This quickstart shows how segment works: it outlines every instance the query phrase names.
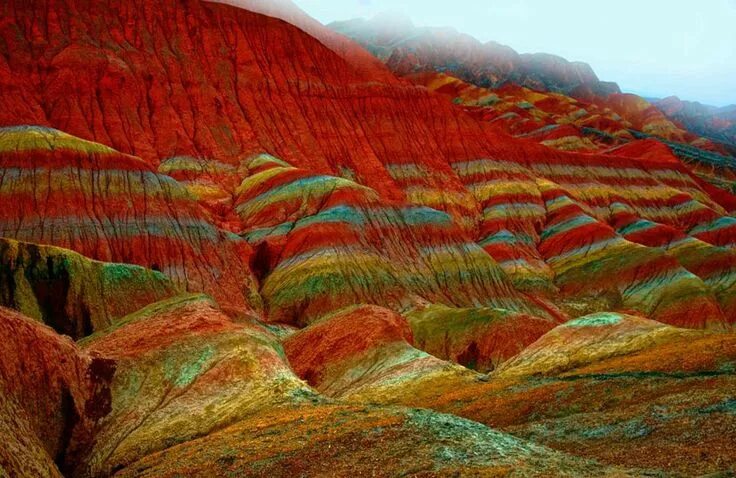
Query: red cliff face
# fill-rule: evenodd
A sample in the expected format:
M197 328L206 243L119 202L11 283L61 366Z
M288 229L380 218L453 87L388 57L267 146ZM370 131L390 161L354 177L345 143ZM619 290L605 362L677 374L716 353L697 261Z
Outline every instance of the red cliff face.
M449 195L460 187L439 176L449 156L473 157L482 154L483 132L445 103L416 88L380 79L386 71L379 66L367 72L347 62L312 37L282 21L224 5L197 1L152 3L141 0L137 2L107 2L80 9L77 14L65 4L54 2L16 2L6 6L18 20L3 26L1 33L10 56L6 70L11 77L25 79L0 117L1 125L30 124L49 125L83 138L98 141L126 153L138 155L153 165L173 156L203 157L233 163L244 155L266 151L284 159L317 171L351 176L385 194L401 198L402 193L385 166L416 161L429 166L428 180L440 182Z
M338 33L326 28L299 8L292 0L208 0L217 3L221 3L231 5L243 9L281 19L299 28L315 38L348 62L358 70L384 83L397 83L396 79L388 70L379 59L369 53L352 40Z

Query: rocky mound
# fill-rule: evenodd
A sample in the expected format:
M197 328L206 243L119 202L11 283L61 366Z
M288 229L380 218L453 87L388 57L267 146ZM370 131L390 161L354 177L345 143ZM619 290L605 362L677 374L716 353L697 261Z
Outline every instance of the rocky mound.
M633 316L611 313L599 313L572 320L546 334L520 354L504 364L498 372L498 376L502 377L518 375L553 375L612 357L630 354L675 339L690 337L694 338L703 336L700 332L670 327L657 322Z
M276 338L256 324L235 323L222 312L214 301L204 296L183 296L152 305L118 321L114 326L83 340L81 344L84 351L114 363L116 371L111 386L112 399L109 413L97 424L94 444L77 464L75 473L85 476L105 476L149 454L207 434L262 409L294 400L301 392L309 396L309 392L291 372L283 359Z
M251 250L240 238L217 229L183 186L169 177L157 174L141 159L119 153L106 146L82 140L53 129L38 127L12 127L0 129L0 196L4 202L17 206L0 210L0 236L26 241L63 247L100 261L136 264L161 272L178 285L193 291L210 291L228 307L242 312L257 311L260 307L255 284L248 266ZM47 260L47 268L53 268L53 261ZM61 301L64 294L60 291L56 300Z
M473 374L460 367L453 366L412 347L412 334L406 319L391 311L374 306L358 306L331 315L287 338L284 342L285 351L296 373L321 392L331 396L351 396L363 393L376 394L384 393L408 386L421 387L421 382L444 375L447 380L464 379L472 380Z
M149 304L176 295L179 291L163 274L132 265L97 262L67 250L4 239L0 239L0 300L2 305L19 311L54 328L57 332L78 339L108 327L116 320Z

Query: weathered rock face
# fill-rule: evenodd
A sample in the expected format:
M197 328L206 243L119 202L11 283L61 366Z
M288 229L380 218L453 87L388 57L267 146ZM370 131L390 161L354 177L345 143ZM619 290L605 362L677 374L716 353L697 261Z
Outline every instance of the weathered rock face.
M3 359L0 363L0 429L4 441L0 449L0 471L9 476L38 476L61 477L60 470L68 470L68 464L77 459L79 451L91 441L94 422L109 412L110 400L109 382L115 366L103 359L82 354L70 339L61 337L48 327L8 309L0 308L0 349Z
M524 314L514 313L505 309L491 308L452 308L440 305L432 305L408 312L407 316L414 338L414 343L416 347L437 357L457 363L480 372L489 372L519 353L557 325L557 321Z
M169 177L157 174L139 158L121 154L105 146L81 140L55 130L39 127L12 127L0 129L0 196L3 202L17 206L0 210L0 236L26 241L61 246L101 261L137 264L163 273L176 284L194 291L211 291L227 307L244 312L259 310L256 286L249 269L250 247L240 238L216 229L183 187ZM65 295L61 292L52 294L61 301ZM65 273L58 268L49 274ZM53 259L46 267L54 268Z
M628 355L674 340L703 338L702 332L671 327L655 321L614 313L599 313L572 320L552 330L511 360L505 362L498 372L498 377L542 375L555 375L612 357Z
M9 99L12 106L0 113L0 125L35 124L50 125L74 135L107 144L123 152L137 155L152 164L177 156L202 157L232 163L244 156L264 151L317 172L337 174L351 172L357 180L391 196L403 196L384 166L418 161L428 166L427 181L434 181L437 196L450 196L458 189L442 159L451 156L471 156L482 149L483 130L425 91L394 81L384 81L372 71L354 67L310 35L282 21L226 5L191 0L184 3L170 0L153 5L147 1L98 3L78 8L74 15L64 2L14 2L6 5L6 13L17 20L2 27L3 51L8 53L6 71L16 78L25 78L24 92ZM31 97L37 98L25 106L18 105ZM462 138L455 135L457 129L466 130Z
M735 438L732 395L735 389L736 337L732 334L716 334L672 328L659 323L621 314L597 314L569 322L553 330L484 381L442 377L436 380L408 381L399 390L365 391L356 398L377 403L401 404L432 409L468 418L579 455L610 463L687 475L722 472L731 466L735 451L730 444Z
M411 470L417 475L438 476L507 476L521 474L532 477L557 476L570 477L591 475L609 477L636 476L638 472L603 466L590 460L583 460L497 432L471 421L430 411L332 404L319 406L279 409L267 414L250 417L242 422L206 437L146 458L119 473L123 477L174 477L183 474L194 477L221 476L231 474L238 476L265 476L283 478L294 476L329 476L370 475L382 477L396 476Z
M299 28L320 41L362 73L366 74L384 83L396 83L397 79L388 71L381 61L354 42L348 38L327 28L304 12L291 0L207 0L215 2L227 4L258 13L281 19Z
M147 305L177 294L179 290L163 274L132 265L96 262L65 249L19 242L7 239L0 239L0 303L4 306L17 310L52 327L59 333L78 339L108 327L114 321Z
M284 403L297 403L299 395L310 396L308 388L293 375L283 357L275 337L258 325L249 323L235 323L222 312L214 301L204 296L185 296L154 304L123 319L107 330L89 337L80 344L86 352L115 363L116 373L111 385L112 400L109 413L97 424L94 443L78 463L75 472L82 476L104 476L152 453L207 434L237 421L250 414Z
M376 394L405 387L407 383L417 384L433 378L444 377L449 380L473 380L473 374L461 367L452 365L417 349L412 346L412 333L406 319L392 311L374 306L358 306L342 310L330 315L289 337L284 342L285 352L296 373L322 393L335 397L347 397L366 392Z

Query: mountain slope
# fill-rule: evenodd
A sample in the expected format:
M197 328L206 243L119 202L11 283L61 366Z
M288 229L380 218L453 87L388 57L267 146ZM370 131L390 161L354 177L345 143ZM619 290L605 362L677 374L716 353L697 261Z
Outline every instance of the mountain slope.
M415 27L410 19L387 14L368 19L360 19L331 23L328 27L357 41L382 60L395 72L400 75L424 72L444 72L481 87L496 88L508 82L542 91L548 91L583 97L591 95L603 96L620 91L617 85L600 81L590 66L581 62L570 62L558 56L543 53L531 54L519 54L510 47L493 42L482 43L470 36L449 28Z
M728 144L731 148L732 154L736 149L736 106L733 105L721 108L713 107L695 102L684 101L672 96L655 102L656 106L674 121L684 125L690 130L716 141Z
M7 108L1 121L14 124L49 123L142 155L143 162L125 155L112 156L143 172L149 163L185 181L186 188L209 210L205 215L188 203L181 185L155 175L182 198L173 211L199 221L201 238L184 237L185 243L212 236L217 254L225 254L219 242L239 250L238 266L222 270L197 249L174 260L167 254L180 246L137 247L48 235L36 210L8 212L6 236L69 247L97 259L134 262L163 270L193 291L212 291L226 306L259 311L254 281L245 279L253 266L270 319L304 324L353 302L369 302L400 309L432 302L454 307L511 305L510 311L559 316L550 298L569 315L622 306L671 323L700 326L733 320L716 305L713 291L664 252L632 244L610 227L611 209L620 202L640 219L664 224L718 247L734 243L728 212L734 209L736 197L709 189L678 162L563 153L512 138L425 89L397 80L385 83L364 68L356 68L314 38L282 21L223 4L168 0L158 4L111 2L80 6L72 18L65 4L51 2L10 2L6 8L18 22L3 25L4 59L43 112L42 118ZM45 129L7 129L8 172L22 143L38 152L70 139ZM111 228L129 224L118 203L102 202L96 215L111 216ZM246 244L212 227L212 223L243 235L258 251L251 257ZM150 236L151 208L137 213L150 231L137 241ZM79 147L108 155L104 146L81 142ZM78 161L54 149L52 161ZM706 311L697 322L684 321L695 309ZM6 181L3 187L11 197L17 197L16 184ZM305 273L321 284L316 289L303 280ZM230 288L226 293L213 286L224 281ZM718 288L718 298L730 297L730 292ZM707 273L691 261L687 268ZM515 287L534 297L522 299ZM90 194L82 182L80 198ZM195 164L221 165L212 170ZM692 301L674 300L678 297L698 297ZM262 152L276 158L274 165ZM233 280L217 279L227 273Z
M31 126L0 128L0 197L4 203L17 206L0 210L0 236L68 248L90 258L106 262L131 263L161 272L185 289L210 292L221 300L226 307L246 313L259 311L261 304L255 290L257 286L248 265L252 251L247 243L236 236L216 228L185 188L169 177L155 173L152 168L139 158L122 154L104 145L83 140L50 128Z
M593 151L603 144L614 145L649 137L664 140L678 157L699 169L699 173L719 187L732 191L735 170L733 140L728 138L733 125L731 110L710 108L672 98L652 103L636 95L623 93L614 85L599 81L590 66L547 54L519 55L511 49L492 42L485 44L449 28L417 28L408 20L385 15L369 20L362 19L332 23L330 27L356 40L383 60L392 71L416 83L450 96L454 103L465 105L474 116L497 123L515 135L537 140L552 147L565 150Z
M56 328L81 339L75 344L16 312L0 310L0 326L8 337L0 381L0 423L23 460L0 448L0 468L30 466L50 476L144 476L416 474L460 476L617 476L677 473L722 473L733 460L731 403L735 349L731 331L736 320L735 195L706 183L658 141L648 140L584 154L546 148L534 138L517 138L442 94L397 77L355 44L320 27L285 1L226 4L187 0L107 0L11 0L0 5L0 126L0 198L0 237L11 246L1 257L2 302L38 319L61 318L72 326ZM117 295L96 288L110 266L93 260L120 262ZM659 121L645 105L614 96L621 106ZM557 448L550 449L489 429L491 425ZM33 417L33 402L42 404L40 417ZM98 312L102 300L112 312Z

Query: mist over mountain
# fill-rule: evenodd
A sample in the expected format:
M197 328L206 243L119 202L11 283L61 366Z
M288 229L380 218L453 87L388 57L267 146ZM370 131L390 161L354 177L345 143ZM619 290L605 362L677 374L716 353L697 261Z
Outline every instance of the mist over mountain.
M564 0L560 3L525 0L510 2L485 2L481 0L462 0L452 3L428 3L417 0L372 0L368 2L339 2L332 0L297 0L300 6L325 24L357 18L370 18L387 10L410 17L417 26L452 27L484 42L493 41L510 46L520 53L550 53L575 61L589 63L602 79L616 81L624 91L648 97L664 97L676 95L683 99L721 106L736 103L736 97L730 81L736 74L736 51L731 47L736 41L736 34L731 27L736 18L736 6L729 0L715 0L695 9L686 2L620 0L614 5L592 4L583 0Z

